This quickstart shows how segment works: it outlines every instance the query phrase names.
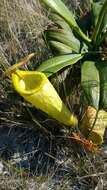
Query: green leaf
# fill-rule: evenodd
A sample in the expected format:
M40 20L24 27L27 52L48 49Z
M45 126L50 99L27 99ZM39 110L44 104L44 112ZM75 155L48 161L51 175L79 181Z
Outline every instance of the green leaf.
M43 2L49 7L56 13L60 15L61 17L65 19L65 20L72 28L75 32L79 34L79 36L83 38L85 41L90 42L92 41L82 32L82 31L78 25L74 17L74 14L70 11L69 10L61 0L40 0Z
M93 2L92 5L92 17L93 15L92 20L94 27L96 26L98 19L98 17L102 7L102 3L100 2Z
M100 94L100 104L101 108L107 108L107 61L105 62L99 62L99 64L97 64L98 66L100 77L100 89L101 87Z
M52 41L52 40L61 42L62 43L70 47L72 50L73 51L77 53L79 53L80 49L80 42L79 40L75 38L73 34L65 31L63 29L59 29L59 30L52 31L52 30L46 32L46 35L47 39Z
M72 30L68 23L60 16L59 15L55 13L51 13L50 19L61 28L65 30L64 31L72 33Z
M82 64L81 73L81 84L83 89L84 95L85 93L85 97L87 100L89 105L90 105L96 108L97 109L99 108L100 92L100 85L99 72L95 64L95 62L91 61L86 61Z
M41 64L37 69L37 71L40 71L45 73L48 77L55 73L59 71L63 68L67 66L72 65L76 63L81 59L82 59L83 55L79 54L72 54L68 55L63 55L54 57L49 59Z
M71 47L59 42L55 41L51 41L49 42L52 47L61 54L68 54L72 53L72 48Z
M93 17L93 22L95 23L93 23L95 27L98 21L98 18L102 7L104 3L104 0L101 1L97 2L93 2L92 5L92 15L93 13L92 17L93 15L92 19ZM105 29L106 26L107 27L107 12L103 23Z
M56 13L63 17L67 22L71 24L71 26L77 27L77 24L74 17L73 13L70 11L69 10L61 0L40 0L43 2L49 7Z
M99 15L97 12L98 15L97 22L93 35L93 40L94 44L98 45L99 43L99 41L101 37L101 35L106 24L107 27L107 0L105 0L105 1L101 9Z

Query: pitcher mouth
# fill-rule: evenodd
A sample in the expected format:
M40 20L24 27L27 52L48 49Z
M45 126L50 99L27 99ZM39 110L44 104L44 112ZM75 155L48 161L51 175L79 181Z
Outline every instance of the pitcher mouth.
M12 78L13 84L15 88L19 93L29 95L27 94L32 94L40 90L41 88L47 80L46 76L42 73L37 71L28 71L18 70L13 73L12 74Z

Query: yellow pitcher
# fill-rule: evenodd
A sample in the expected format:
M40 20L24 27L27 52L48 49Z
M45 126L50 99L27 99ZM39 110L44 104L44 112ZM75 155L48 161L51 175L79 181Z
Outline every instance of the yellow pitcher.
M54 88L46 76L46 75L41 72L35 71L30 71L16 70L15 72L11 73L12 77L12 80L14 87L19 94L26 100L32 104L32 105L48 114L49 115L53 118L64 124L68 126L75 126L78 124L78 120L77 119L67 108L64 104Z
M103 139L106 127L107 127L107 112L103 110L99 110L97 113L97 110L91 106L88 106L87 110L86 108L86 112L82 120L81 127L83 131L83 132L88 138L89 139L94 143L97 144L101 144L103 143Z

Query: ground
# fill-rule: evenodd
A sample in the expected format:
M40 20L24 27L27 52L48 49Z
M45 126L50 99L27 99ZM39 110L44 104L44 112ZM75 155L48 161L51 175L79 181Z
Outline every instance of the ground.
M6 68L11 65L17 62L27 55L32 52L36 52L36 56L28 67L28 69L33 69L44 60L51 56L51 51L46 46L43 40L43 32L48 26L52 24L50 20L47 18L48 12L41 7L39 0L30 0L29 2L26 0L11 0L11 2L2 0L0 2L0 79L1 77L0 84L0 189L3 190L31 190L29 189L38 190L89 190L98 190L107 189L107 162L107 141L105 133L104 144L100 147L101 149L100 154L93 154L86 151L83 146L67 137L69 130L65 127L45 114L39 111L23 100L14 90L11 83L11 80L7 78L2 78ZM54 85L64 102L70 109L74 109L79 118L83 111L80 102L79 95L80 91L79 86L74 86L69 96L66 96L69 85L74 84L73 80L78 81L78 77L70 77L70 72L69 69L61 73L59 77L52 79ZM80 5L80 1L73 1L71 6L70 0L66 2L71 9L72 5L75 9ZM79 130L72 128L71 131L76 132ZM69 78L69 84L67 83Z

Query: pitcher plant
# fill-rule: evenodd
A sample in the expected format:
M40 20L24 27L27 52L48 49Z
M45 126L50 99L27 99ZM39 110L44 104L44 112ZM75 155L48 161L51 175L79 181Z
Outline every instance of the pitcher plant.
M74 126L78 125L78 121L76 117L73 113L71 113L62 101L55 89L44 73L36 71L31 71L25 70L27 71L21 70L20 70L17 68L22 66L22 65L27 63L29 59L30 59L35 55L31 53L25 61L14 65L7 70L6 74L11 75L12 82L15 89L23 98L29 102L38 109L39 109L46 113L53 118L62 123L68 126Z

